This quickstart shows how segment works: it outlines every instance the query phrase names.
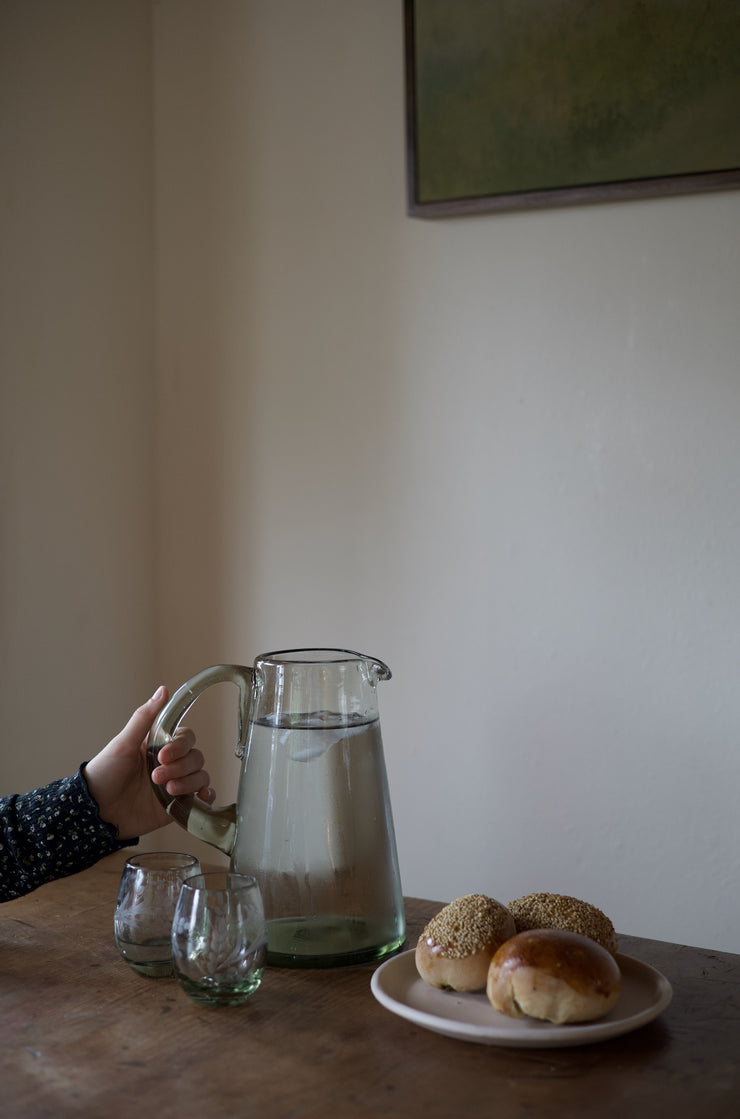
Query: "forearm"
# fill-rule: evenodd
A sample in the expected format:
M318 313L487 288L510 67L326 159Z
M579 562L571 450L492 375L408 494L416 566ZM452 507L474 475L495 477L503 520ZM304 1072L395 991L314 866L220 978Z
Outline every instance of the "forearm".
M76 873L92 865L106 855L137 842L130 839L122 842L117 839L115 828L101 820L96 802L90 794L84 777L79 770L74 776L61 779L25 794L0 798L0 901L6 901L30 892L44 883Z

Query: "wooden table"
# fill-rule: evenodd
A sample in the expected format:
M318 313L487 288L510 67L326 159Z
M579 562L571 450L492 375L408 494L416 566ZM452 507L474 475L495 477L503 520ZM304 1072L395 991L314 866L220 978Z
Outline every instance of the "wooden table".
M144 979L131 972L117 954L112 937L113 908L124 855L115 855L80 875L45 886L29 896L0 906L0 1116L40 1119L71 1115L151 1119L246 1116L262 1119L352 1119L356 1117L546 1119L562 1117L740 1119L740 956L627 936L620 937L620 950L662 970L674 987L673 1002L658 1020L627 1036L577 1048L544 1050L496 1048L454 1040L422 1029L385 1010L370 993L373 965L318 971L268 969L253 1002L238 1008L200 1009L181 992L175 980ZM408 899L409 945L441 903Z

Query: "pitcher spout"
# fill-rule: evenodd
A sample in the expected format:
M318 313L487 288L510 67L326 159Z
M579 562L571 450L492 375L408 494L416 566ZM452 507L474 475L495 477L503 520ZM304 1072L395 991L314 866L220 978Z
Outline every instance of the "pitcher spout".
M373 685L390 680L392 676L391 670L385 663L374 657L365 657L368 672L370 677L370 681Z

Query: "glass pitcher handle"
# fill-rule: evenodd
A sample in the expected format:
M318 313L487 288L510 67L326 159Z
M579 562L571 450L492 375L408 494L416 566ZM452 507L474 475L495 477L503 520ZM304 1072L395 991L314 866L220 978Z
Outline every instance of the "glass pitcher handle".
M147 763L150 775L158 765L158 755L161 748L170 741L183 717L199 696L210 686L224 682L235 683L239 690L238 738L236 754L242 756L248 731L248 718L254 670L242 665L215 665L202 670L179 687L156 718L147 740ZM236 829L236 805L232 804L218 808L212 808L195 796L171 796L162 786L154 785L155 792L170 816L191 834L230 855L234 844Z

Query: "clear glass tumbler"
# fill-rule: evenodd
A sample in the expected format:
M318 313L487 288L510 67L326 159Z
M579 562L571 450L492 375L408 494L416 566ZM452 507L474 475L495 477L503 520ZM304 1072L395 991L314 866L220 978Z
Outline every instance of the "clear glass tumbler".
M175 852L150 852L136 855L127 860L121 878L114 918L114 933L116 946L127 964L139 974L155 978L172 976L171 931L173 919L182 884L191 875L200 873L201 868L198 859L190 854Z
M183 883L172 926L172 955L175 975L186 994L196 1003L212 1006L238 1005L250 998L259 986L264 971L267 939L263 904L259 885L254 877L227 871L216 871L194 876Z

